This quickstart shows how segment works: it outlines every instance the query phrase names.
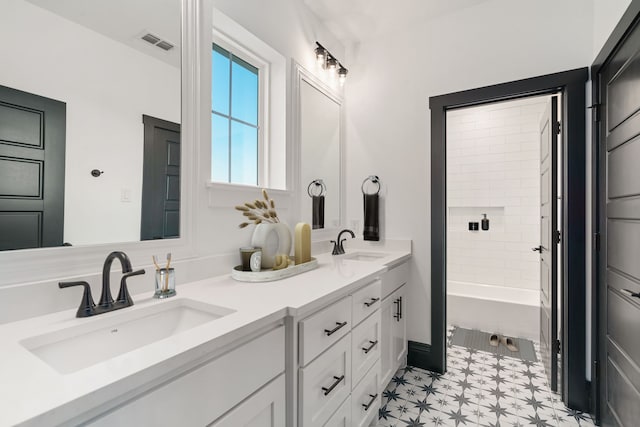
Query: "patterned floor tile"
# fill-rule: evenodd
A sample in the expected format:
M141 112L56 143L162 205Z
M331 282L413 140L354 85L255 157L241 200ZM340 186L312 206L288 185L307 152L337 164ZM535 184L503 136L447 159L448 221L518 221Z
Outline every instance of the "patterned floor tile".
M377 427L434 426L451 427L470 426L557 427L590 427L594 425L589 415L570 410L564 406L559 396L550 391L542 363L536 363L451 345L450 339L447 346L448 372L442 375L412 367L399 369L383 393ZM455 327L450 327L447 332L448 340L452 335ZM540 360L538 343L533 343Z

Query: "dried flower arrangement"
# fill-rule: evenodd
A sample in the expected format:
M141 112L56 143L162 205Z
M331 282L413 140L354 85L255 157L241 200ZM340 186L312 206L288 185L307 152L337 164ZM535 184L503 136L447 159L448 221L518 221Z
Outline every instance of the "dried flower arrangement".
M244 228L248 226L252 223L256 225L262 223L278 223L280 222L275 209L275 203L273 199L270 199L266 190L262 188L262 194L264 198L264 201L256 199L254 202L248 202L243 205L235 206L236 210L240 211L248 222L243 222L239 224L239 228Z

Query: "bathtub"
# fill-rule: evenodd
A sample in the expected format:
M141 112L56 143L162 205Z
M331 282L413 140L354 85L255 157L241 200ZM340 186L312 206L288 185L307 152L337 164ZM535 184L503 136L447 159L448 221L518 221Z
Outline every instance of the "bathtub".
M447 324L470 329L479 329L486 332L495 332L509 336L525 338L538 342L540 333L539 322L540 299L538 290L522 289L483 284L448 281L447 286Z

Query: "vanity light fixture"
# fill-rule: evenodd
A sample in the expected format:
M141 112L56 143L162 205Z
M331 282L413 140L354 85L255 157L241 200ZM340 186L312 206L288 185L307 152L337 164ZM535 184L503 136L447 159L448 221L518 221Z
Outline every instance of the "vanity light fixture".
M343 85L346 80L347 75L348 71L338 60L335 56L334 56L325 48L318 42L316 40L316 44L315 53L317 62L319 66L326 70L330 72L332 77L338 75L340 85Z
M338 70L339 81L340 85L344 85L348 72L349 71L340 64L340 68Z

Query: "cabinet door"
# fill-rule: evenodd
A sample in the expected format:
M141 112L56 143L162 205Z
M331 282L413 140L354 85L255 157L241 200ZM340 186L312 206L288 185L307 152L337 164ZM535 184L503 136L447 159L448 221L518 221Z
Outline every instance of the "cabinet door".
M406 304L405 291L406 286L403 286L393 294L393 311L394 311L392 324L393 348L393 357L392 362L397 369L405 364L408 344L406 334L406 313L405 308Z
M284 374L282 374L251 397L242 402L241 404L217 421L209 425L212 427L280 427L285 425L285 381Z
M381 306L381 337L380 348L381 374L380 378L381 382L380 387L380 391L384 390L384 389L391 379L395 371L394 349L392 337L392 332L395 320L393 317L396 305L394 303L393 295L391 295L384 299Z

